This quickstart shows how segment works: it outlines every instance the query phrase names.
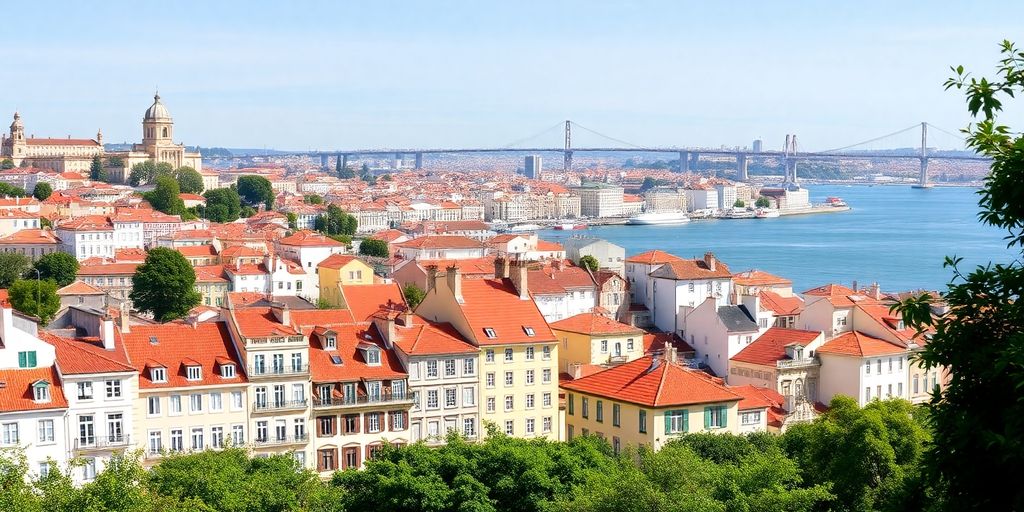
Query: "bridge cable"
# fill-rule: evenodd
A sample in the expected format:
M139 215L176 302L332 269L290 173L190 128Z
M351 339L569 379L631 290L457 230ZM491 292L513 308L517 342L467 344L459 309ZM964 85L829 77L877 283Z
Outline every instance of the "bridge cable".
M842 147L822 151L818 151L818 153L828 153L841 151L863 145L868 144L912 130L920 127L920 124L916 124L897 131L868 140Z
M588 128L579 124L575 122L571 122L572 125L579 128L603 138L628 146L635 148L642 148L643 146L638 145L619 139L603 134Z
M546 134L546 133L564 126L564 122L560 122L541 131L526 137L522 138L500 147L502 149L512 149L513 147Z
M926 123L928 127L936 130L947 135L954 137L962 141L966 141L966 138L961 134L954 133L934 125L930 123Z

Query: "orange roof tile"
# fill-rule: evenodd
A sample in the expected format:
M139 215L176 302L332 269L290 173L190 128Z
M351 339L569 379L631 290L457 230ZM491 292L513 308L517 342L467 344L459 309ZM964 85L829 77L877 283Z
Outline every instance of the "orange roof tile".
M68 407L67 401L64 395L60 378L55 367L43 367L27 369L10 369L0 370L0 382L4 382L4 386L0 388L0 412L10 412L40 410L61 409ZM43 403L35 403L32 385L41 380L50 383L50 401ZM27 438L31 433L23 433Z
M459 306L472 332L472 335L479 345L551 342L556 338L533 300L520 298L510 279L463 279L461 285L464 302ZM492 339L485 336L485 328L493 329L497 337ZM533 329L534 336L527 335L526 328Z
M213 245L205 244L203 245L185 246L177 247L176 250L186 257L210 257L218 255L216 249Z
M923 337L917 335L916 330L912 327L904 325L902 329L899 328L902 321L901 315L897 312L890 311L891 303L874 302L876 303L860 303L856 306L871 317L884 328L902 341L908 342L918 337L917 343L923 345L925 341Z
M567 294L571 289L588 288L597 288L590 274L584 268L573 266L563 266L559 269L552 266L545 266L538 270L528 270L527 286L531 294L538 295Z
M732 276L727 265L720 261L716 262L715 269L711 270L707 264L703 259L684 259L686 260L669 261L651 273L651 277L655 277L678 280L689 280L723 278L731 278Z
M295 326L304 327L323 326L354 323L352 312L346 309L334 308L336 309L322 309L290 310L290 321Z
M666 346L670 346L676 349L678 355L692 354L696 352L691 346L674 333L656 332L654 333L646 333L643 337L643 343L644 353L649 354L655 352L664 350Z
M250 307L252 308L235 309L233 315L236 321L239 334L247 338L255 338L277 336L293 336L299 333L292 326L281 324L270 307ZM292 311L290 315L296 313Z
M907 349L890 342L867 335L858 331L852 331L836 337L828 341L816 350L820 354L831 354L864 357L899 354L904 353Z
M785 347L794 343L806 346L823 334L818 331L810 331L771 327L730 359L735 361L770 366L775 366L777 361L791 359L786 354Z
M705 373L649 356L641 358L586 377L562 384L563 388L588 394L650 407L664 407L724 402L739 402L742 396L729 390L721 381ZM652 363L655 359L657 363L652 370Z
M128 333L118 333L136 370L140 372L139 387L145 389L176 387L239 384L247 382L246 371L237 356L226 322L198 322L194 327L184 322L173 322L149 325L132 325ZM163 366L167 368L167 383L152 382L147 366ZM201 380L188 381L185 366L186 360L191 364L198 363L202 367ZM226 360L236 365L235 378L221 378L220 367Z
M415 315L411 315L412 323L411 327L396 325L396 333L398 337L395 346L410 356L475 353L480 350L464 339L458 331L449 323L436 323Z
M133 275L140 263L109 263L87 264L82 263L77 276L95 276L118 275Z
M761 291L759 295L762 307L773 312L776 316L787 316L799 314L802 311L804 304L803 300L797 296L783 297L775 292L767 291Z
M56 291L57 295L104 295L106 292L94 286L79 280L76 280L70 284Z
M670 253L659 250L652 250L628 257L625 261L629 263L638 263L648 265L658 265L674 261L682 261L683 259Z
M306 230L296 232L290 236L277 240L282 245L312 247L343 247L343 244L320 233Z
M15 232L7 236L0 239L0 244L41 244L56 245L60 243L60 239L51 231L47 229L24 229Z
M397 244L398 247L407 248L428 249L450 249L473 248L482 248L483 244L476 240L464 236L450 235L426 235L403 242Z
M561 320L551 323L550 326L553 330L565 331L584 334L599 335L642 335L643 331L636 327L610 319L604 316L591 312L583 313Z
M321 341L316 334L310 334L310 365L313 381L318 383L333 382L347 382L363 380L398 379L408 377L398 357L392 350L387 350L379 334L372 325L339 324L329 326L328 329L336 333L336 350L325 350ZM376 346L381 352L381 365L373 366L367 364L359 347ZM333 364L332 356L340 356L341 364Z
M394 282L387 284L349 285L342 285L341 290L352 316L356 322L368 322L375 313L382 309L401 311L408 308L399 284Z
M316 265L317 267L321 267L333 269L339 269L355 260L362 261L358 257L351 255L333 254Z
M44 331L40 331L37 336L44 341L54 346L55 350L57 363L62 374L85 374L115 372L134 372L135 368L130 363L123 344L115 342L114 350L105 350L98 338L66 338Z
M789 286L793 283L791 280L781 277L756 269L753 269L737 273L733 275L734 284L742 286Z

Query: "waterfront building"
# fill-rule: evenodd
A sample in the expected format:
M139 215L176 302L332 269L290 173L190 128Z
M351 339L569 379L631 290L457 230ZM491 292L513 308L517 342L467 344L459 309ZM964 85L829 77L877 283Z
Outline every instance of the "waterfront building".
M679 332L680 328L677 318L682 306L693 308L704 303L709 298L713 298L713 304L716 308L730 303L732 280L728 266L718 260L713 253L707 252L702 259L682 259L666 262L650 273L648 281L650 285L645 306L651 311L653 322L658 329L668 332Z
M688 211L702 210L707 209L717 209L719 204L718 191L714 187L694 186L685 190L686 196L686 202Z
M718 198L717 209L732 209L737 200L737 189L735 185L731 184L719 184L715 186ZM746 205L750 207L754 205Z
M95 139L49 138L26 137L24 125L18 112L15 112L12 124L10 126L10 136L4 135L0 140L0 160L11 159L15 166L20 166L24 163L33 168L39 169L44 168L60 173L69 172L88 172L93 158L104 155L102 133L98 131Z
M683 189L678 188L660 187L655 187L647 190L643 194L645 205L644 211L649 212L687 211L687 206L686 195Z
M630 289L630 297L633 304L647 306L653 299L653 281L650 277L651 272L670 262L683 260L681 258L667 252L656 249L631 256L625 259L625 270L624 274L629 283ZM571 246L568 242L566 246Z
M792 290L792 281L788 279L755 269L745 271L736 273L733 276L734 291L737 296L748 295L754 295L764 291L768 291L783 297L789 297L793 295Z
M573 194L580 197L580 211L581 215L594 218L618 217L623 215L623 187L595 182L589 182L570 189Z
M822 378L819 391L822 401L826 402L836 395L842 394L856 399L859 405L864 406L873 399L884 399L892 397L906 398L905 386L908 381L909 373L908 354L907 348L869 335L858 331L850 331L833 338L821 345L816 352L821 362L821 370Z

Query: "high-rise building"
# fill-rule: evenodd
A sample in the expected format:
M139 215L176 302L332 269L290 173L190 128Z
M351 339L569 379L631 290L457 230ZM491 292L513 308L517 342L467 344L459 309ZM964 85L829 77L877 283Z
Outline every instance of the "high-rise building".
M525 176L530 179L540 179L542 170L542 158L538 155L529 155L525 157L524 172Z
M760 153L762 152L762 148L763 142L761 139L754 139L752 145L752 151L755 153Z

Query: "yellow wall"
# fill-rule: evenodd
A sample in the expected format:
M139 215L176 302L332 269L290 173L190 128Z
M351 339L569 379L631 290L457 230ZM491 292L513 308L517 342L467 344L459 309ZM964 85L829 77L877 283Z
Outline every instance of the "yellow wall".
M614 352L615 343L620 343L625 360L620 362L629 362L644 356L642 334L630 335L590 335L551 328L559 341L559 367L562 372L568 371L568 366L573 363L578 363L599 365L610 363ZM607 352L601 352L601 341L607 341ZM628 339L633 339L633 350L628 349Z
M370 266L360 260L353 260L339 269L323 267L318 267L320 298L326 300L333 306L343 306L341 295L338 285L362 285L374 283L373 270Z
M739 429L738 401L709 404L655 408L644 407L630 403L581 393L565 389L567 403L565 416L567 433L566 440L583 434L586 428L587 434L601 436L614 447L614 438L618 438L622 449L631 446L646 445L656 450L680 434L665 434L665 412L675 410L687 410L689 415L687 432L737 433ZM727 406L726 426L721 428L704 429L704 410L706 406ZM639 431L640 410L646 411L646 434ZM620 419L619 426L613 425L613 411L615 403L620 406ZM600 399L602 403L603 413L603 422L597 422L597 403ZM582 402L585 397L588 401L588 418L582 416ZM574 401L570 410L569 401Z
M500 345L481 347L479 363L480 373L480 421L494 423L501 432L505 432L505 422L510 419L513 423L513 435L517 437L542 437L552 440L559 440L562 430L559 422L558 379L558 343L547 343ZM513 396L513 409L505 411L505 396ZM505 386L505 374L509 370L513 376L513 386ZM504 356L506 348L512 348L513 360L506 363ZM534 370L534 384L527 384L527 370ZM527 433L527 419L534 419L534 433ZM550 382L543 383L543 369L549 369L551 376ZM492 388L487 385L488 373L494 373L495 384ZM551 347L550 359L544 360L543 346ZM527 360L527 347L534 347L534 360ZM493 398L495 403L493 413L488 410L488 398ZM549 393L551 398L550 406L544 406L544 393ZM534 403L532 408L527 408L527 395L533 395ZM549 431L544 431L544 418L550 418L551 426ZM487 362L488 350L494 350L494 362Z

